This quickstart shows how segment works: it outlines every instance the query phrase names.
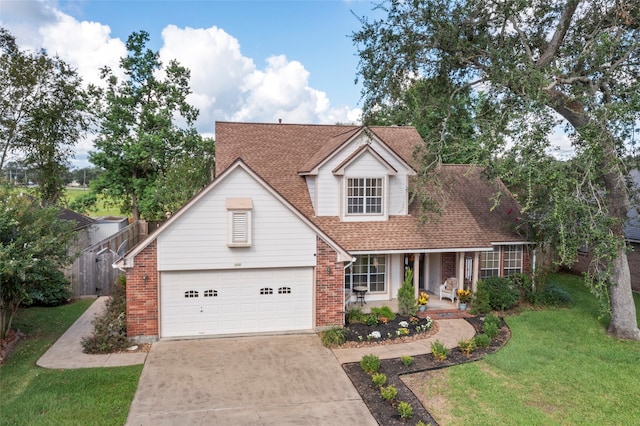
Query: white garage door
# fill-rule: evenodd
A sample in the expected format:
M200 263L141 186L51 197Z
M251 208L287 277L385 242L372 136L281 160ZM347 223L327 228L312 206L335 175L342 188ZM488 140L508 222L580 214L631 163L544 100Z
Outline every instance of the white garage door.
M280 331L307 330L312 328L312 290L313 268L290 268L237 271L163 272L161 276L161 337L199 336Z

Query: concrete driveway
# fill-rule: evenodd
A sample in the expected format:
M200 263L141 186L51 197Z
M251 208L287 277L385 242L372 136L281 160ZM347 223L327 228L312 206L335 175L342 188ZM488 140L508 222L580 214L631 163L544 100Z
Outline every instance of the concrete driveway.
M183 425L187 424L220 425L378 425L330 350L322 346L317 334L301 335L264 336L159 342L153 344L145 363L138 388L129 413L127 425Z

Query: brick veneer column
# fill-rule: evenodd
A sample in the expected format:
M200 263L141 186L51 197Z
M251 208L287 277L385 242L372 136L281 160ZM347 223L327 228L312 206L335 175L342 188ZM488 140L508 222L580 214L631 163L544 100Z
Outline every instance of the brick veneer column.
M152 341L158 339L158 301L157 243L155 239L134 258L134 267L126 270L126 278L127 336L137 341Z
M325 242L317 237L316 280L315 302L316 316L316 327L324 327L344 324L344 276L343 263L337 260L337 253ZM330 272L327 272L327 268L330 268Z
M451 277L457 277L456 263L456 259L457 253L443 253L441 256L441 283L444 283L444 281Z

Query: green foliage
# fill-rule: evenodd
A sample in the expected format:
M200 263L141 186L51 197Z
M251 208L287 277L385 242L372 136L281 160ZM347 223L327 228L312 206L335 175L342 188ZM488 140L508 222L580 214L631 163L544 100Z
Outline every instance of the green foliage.
M360 366L364 372L368 374L372 374L378 372L380 365L380 361L379 357L373 354L366 354L368 355L363 355L360 362Z
M401 400L398 404L397 409L398 413L403 420L409 419L413 417L413 410L412 405L408 403Z
M365 322L368 326L374 326L378 324L378 316L375 314L371 313L371 314L366 315Z
M346 333L344 329L340 327L332 327L332 328L325 330L321 332L321 340L324 346L330 348L338 347L344 343L346 339Z
M132 212L134 220L142 217L153 220L164 218L166 211L174 211L201 189L211 178L214 163L213 140L201 138L193 126L199 111L187 103L186 98L189 94L189 71L172 60L166 67L159 61L159 54L147 48L149 34L143 31L131 34L126 43L128 56L121 59L121 68L127 78L121 82L109 68L102 69L102 74L108 87L98 93L102 105L106 105L100 113L101 125L99 136L94 143L96 150L90 153L90 162L105 170L92 184L92 189L119 203L122 212ZM178 121L186 123L184 128L177 126Z
M379 318L384 317L391 321L395 319L396 315L391 309L389 306L384 306L380 307L372 307L371 309L371 313L375 315Z
M385 385L387 381L387 376L383 373L374 373L372 376L372 380L374 384L375 385L380 388L381 387Z
M640 103L640 81L636 53L640 48L640 40L637 36L638 8L621 6L621 2L593 1L588 2L543 0L534 3L420 0L407 2L387 0L376 7L383 15L373 20L363 19L361 29L352 35L360 59L358 73L362 79L365 118L396 107L410 111L401 116L421 124L423 100L432 94L441 99L436 81L449 93L449 102L442 102L447 111L438 111L441 123L439 135L431 133L427 144L430 148L450 144L455 147L448 135L459 136L470 116L460 113L460 106L473 105L474 145L490 176L499 176L521 204L526 215L519 215L514 225L523 235L523 239L555 248L559 264L572 265L578 248L587 245L593 255L589 270L589 284L605 314L612 310L610 331L620 337L640 339L640 333L633 315L631 291L623 225L631 203L626 182L629 159L638 147L632 146ZM551 155L553 135L560 124L564 127L573 150L570 161L558 161ZM440 151L420 159L418 178L435 173L442 162ZM477 105L462 99L467 95L479 99ZM426 95L417 90L424 81ZM427 106L424 114L433 114L433 107Z
M496 316L491 314L486 316L484 321L483 328L483 333L487 335L491 339L495 338L498 334L501 327L501 320Z
M361 323L365 323L367 319L368 315L364 313L360 307L354 306L350 306L346 313L346 322L349 324Z
M492 324L499 328L502 324L500 318L495 315L491 314L490 314L486 316L484 320L484 324Z
M57 306L68 302L73 295L68 281L64 275L60 270L47 268L39 271L37 280L34 280L33 286L28 289L28 300L23 305L30 306L36 305L41 306Z
M491 338L487 335L483 333L484 334L479 334L474 337L474 342L476 346L476 347L481 348L489 347L491 343Z
M400 315L415 315L418 309L413 283L413 271L410 269L406 269L404 281L402 285L398 291L398 307Z
M82 343L85 353L97 354L100 353L109 353L123 350L131 345L127 337L126 322L126 282L124 276L121 276L114 285L110 300L106 302L106 310L102 316L96 318L93 322L94 330L91 336L82 339Z
M571 294L567 291L559 287L553 286L547 286L542 293L542 297L543 303L547 306L561 306L566 307L574 305L574 300Z
M397 397L398 391L396 387L392 385L385 387L380 388L381 397L385 400L389 402L393 401Z
M32 52L20 50L15 42L15 38L4 29L0 27L0 94L0 171L4 166L8 155L14 153L22 157L23 164L31 169L30 178L39 185L34 189L39 198L51 203L56 203L64 187L64 176L70 160L74 155L73 146L80 140L90 124L90 119L87 95L82 88L81 79L76 71L58 57L51 57L43 50Z
M488 290L479 286L474 296L474 299L471 306L470 313L475 315L478 314L485 314L491 312L492 310L490 303L490 294Z
M407 367L409 367L414 362L414 358L412 356L406 355L402 355L400 358L402 363Z
M11 187L0 185L0 261L0 338L4 338L11 328L12 321L19 306L24 303L31 303L31 295L42 296L43 301L52 301L61 295L58 284L61 280L60 275L54 272L70 262L70 257L66 250L60 249L70 245L74 237L72 230L75 224L57 219L58 209L51 207L41 207L35 199L18 191ZM51 279L59 280L49 286L46 281Z
M474 339L463 339L458 341L458 346L463 355L469 356L476 348L476 344Z
M447 358L449 353L449 349L445 347L443 343L438 340L433 341L430 346L431 347L431 351L435 359L439 361L443 361Z
M501 310L501 311L512 308L519 300L520 294L518 289L512 281L508 278L493 276L478 281L478 292L485 291L489 293L489 304L493 310Z

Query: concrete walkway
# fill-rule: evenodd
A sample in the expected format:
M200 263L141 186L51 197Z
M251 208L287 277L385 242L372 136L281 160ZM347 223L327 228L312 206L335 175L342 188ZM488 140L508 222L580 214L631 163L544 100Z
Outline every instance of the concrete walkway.
M104 312L108 297L104 296L98 298L54 344L47 352L38 359L37 366L54 369L69 369L124 366L144 364L147 356L146 352L114 354L85 354L81 344L82 338L90 336L93 330L92 322L96 316Z
M147 357L147 352L97 355L84 354L81 343L82 338L92 335L92 322L95 317L104 311L107 297L103 296L97 299L85 312L54 344L36 363L41 367L55 369L62 369L110 367L144 364ZM475 333L473 326L463 319L449 319L445 320L436 320L440 330L428 338L407 343L348 349L333 349L332 352L340 364L359 361L364 354L374 354L383 359L397 358L403 355L414 356L431 352L430 346L433 341L439 340L448 348L456 347L459 340L473 337Z

